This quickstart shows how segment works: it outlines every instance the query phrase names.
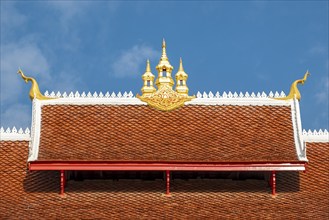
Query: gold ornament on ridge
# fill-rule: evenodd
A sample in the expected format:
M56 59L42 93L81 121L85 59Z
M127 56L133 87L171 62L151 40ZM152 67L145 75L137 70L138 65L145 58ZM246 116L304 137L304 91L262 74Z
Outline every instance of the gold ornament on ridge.
M309 77L310 75L308 69L304 75L303 79L299 79L293 82L290 88L290 92L289 93L286 97L279 98L275 98L273 99L280 100L287 100L295 98L300 101L301 97L301 95L299 91L297 86L298 84L302 84L303 85L307 79L308 75Z
M186 72L184 70L183 65L182 58L180 58L180 64L178 72L177 72L175 77L176 79L176 92L180 93L181 94L188 95L188 92L189 90L186 84L186 83L188 76Z
M147 60L146 70L144 74L142 75L142 79L144 83L144 84L141 90L142 92L142 94L147 94L152 93L156 91L155 87L153 85L155 76L152 74L150 66L150 62L151 61Z
M142 77L144 82L144 85L141 90L142 91L142 95L137 94L136 97L145 102L150 106L162 111L170 111L178 108L183 106L187 100L188 102L196 97L194 96L188 96L188 88L186 84L186 81L188 77L183 68L182 59L180 59L180 66L178 71L176 75L176 91L173 90L174 81L171 76L173 68L170 64L166 52L166 45L165 40L163 40L162 47L162 55L160 59L159 63L156 67L158 73L158 77L156 80L157 91L153 86L153 81L154 77L151 72L149 62L148 60L146 70ZM145 80L149 80L146 85ZM149 87L145 86L149 84ZM153 77L151 77L151 73Z
M27 84L30 80L32 84L29 94L30 99L33 100L35 98L41 100L46 100L55 99L53 98L47 97L41 94L37 81L34 78L30 77L26 77L21 69L19 69L17 73L21 75L21 76Z

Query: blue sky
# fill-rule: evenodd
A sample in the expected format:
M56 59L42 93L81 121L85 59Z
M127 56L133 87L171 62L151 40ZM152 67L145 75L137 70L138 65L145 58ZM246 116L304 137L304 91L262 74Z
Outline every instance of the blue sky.
M287 94L293 81L302 77L308 68L312 75L304 85L299 87L302 95L301 104L302 124L304 129L328 129L328 92L329 88L328 69L328 1L185 1L177 2L155 1L125 2L113 1L1 1L1 127L29 127L31 122L31 103L28 96L30 87L16 73L19 66L28 75L36 78L42 91L89 91L94 92L131 91L135 94L139 93L142 85L141 76L144 72L146 59L150 58L152 71L156 75L155 67L161 55L162 38L166 39L168 57L176 73L179 63L179 57L183 57L184 69L189 75L188 84L191 94L195 94L199 91L226 92L230 91L255 92L283 91Z

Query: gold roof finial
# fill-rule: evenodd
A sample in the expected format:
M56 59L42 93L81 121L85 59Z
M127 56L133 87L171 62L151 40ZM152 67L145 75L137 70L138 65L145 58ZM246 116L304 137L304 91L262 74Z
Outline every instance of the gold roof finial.
M17 73L21 75L21 76L27 84L29 80L30 81L32 82L32 86L30 90L29 95L30 99L33 100L35 98L40 100L44 100L55 99L53 98L47 97L41 94L37 81L34 78L30 77L26 77L21 69L19 69Z
M184 75L188 76L187 75L184 70L183 65L182 58L180 58L180 62L179 69L176 75L180 74Z
M145 79L151 77L153 80L155 76L154 76L151 71L150 62L148 58L147 60L146 69L144 74L142 76L143 80L145 77ZM150 80L149 78L148 80Z
M188 76L186 72L184 70L183 65L182 58L180 58L180 62L179 69L175 76L176 80L176 92L180 93L181 94L188 95L188 93L189 89L188 89L186 81L187 81Z
M173 68L169 62L169 60L166 53L166 44L165 39L163 39L162 46L162 53L159 63L156 67L156 68L160 73L164 68L167 72L171 73L173 69Z
M277 100L287 100L295 98L299 100L301 99L301 95L299 91L297 86L298 84L302 84L302 86L305 82L307 78L310 74L308 70L307 70L305 74L304 75L303 79L299 79L293 82L290 88L290 90L289 94L285 97L279 98L274 98Z
M162 48L162 53L161 60L168 60L168 58L166 54L166 43L164 38L163 37Z
M163 38L162 47L162 55L158 64L156 67L156 68L158 72L158 77L156 80L156 84L159 89L161 86L168 85L171 87L174 85L174 82L171 76L172 70L173 70L173 66L169 63L169 60L166 53L166 44L164 39Z
M155 76L152 74L150 66L150 62L148 58L146 66L146 70L144 74L142 75L143 85L142 90L141 88L142 94L143 95L145 95L150 94L156 91L156 90L153 85L154 80Z
M149 59L147 59L146 73L151 72L150 63Z

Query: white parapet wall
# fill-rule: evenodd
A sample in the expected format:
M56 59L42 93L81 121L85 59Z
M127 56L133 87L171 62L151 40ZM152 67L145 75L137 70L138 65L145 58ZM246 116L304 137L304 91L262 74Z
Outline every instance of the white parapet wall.
M321 129L319 130L312 130L314 131L309 130L307 131L305 130L304 129L302 134L304 142L322 142L324 143L329 142L329 132L325 129L326 130L321 130Z
M24 131L22 128L16 129L16 127L4 129L5 128L1 127L0 132L0 141L30 141L31 139L30 133L30 129L28 128L27 127Z

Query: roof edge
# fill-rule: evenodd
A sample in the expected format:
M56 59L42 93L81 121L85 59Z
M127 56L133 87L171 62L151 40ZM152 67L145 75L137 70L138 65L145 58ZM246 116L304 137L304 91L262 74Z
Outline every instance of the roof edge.
M300 161L308 161L306 155L306 147L302 137L302 130L301 117L300 112L299 103L296 97L295 98L291 100L291 112L293 127L293 129L295 144L297 156Z
M245 105L260 106L264 105L273 106L290 106L290 100L274 100L273 98L263 97L258 97L248 97L229 97L225 98L221 97L217 98L216 97L208 98L196 98L192 100L185 103L185 105L238 105L247 106ZM91 97L93 98L63 98L48 100L39 100L41 105L41 106L46 105L146 105L148 104L135 97L126 98L122 97L118 98L119 97L113 98L97 98Z
M286 97L286 95L283 91L279 92L278 91L272 92L271 90L268 94L263 91L264 92L235 92L227 91L229 92L224 91L221 93L218 91L214 93L210 91L211 92L202 92L198 91L196 95L197 98L282 98ZM126 92L120 93L122 92L114 93L116 92L109 93L111 92L106 92L105 94L102 92L97 93L97 92L92 93L90 92L82 92L80 93L79 91L66 93L66 92L62 93L59 91L55 93L54 91L50 92L46 91L44 94L45 97L52 98L67 98L71 99L80 98L103 98L107 99L116 98L135 98L135 97L132 92L133 91Z
M39 146L40 142L41 122L41 101L35 98L34 98L32 104L33 102L32 109L32 117L31 136L31 140L29 144L29 149L28 162L30 161L34 161L38 159Z

